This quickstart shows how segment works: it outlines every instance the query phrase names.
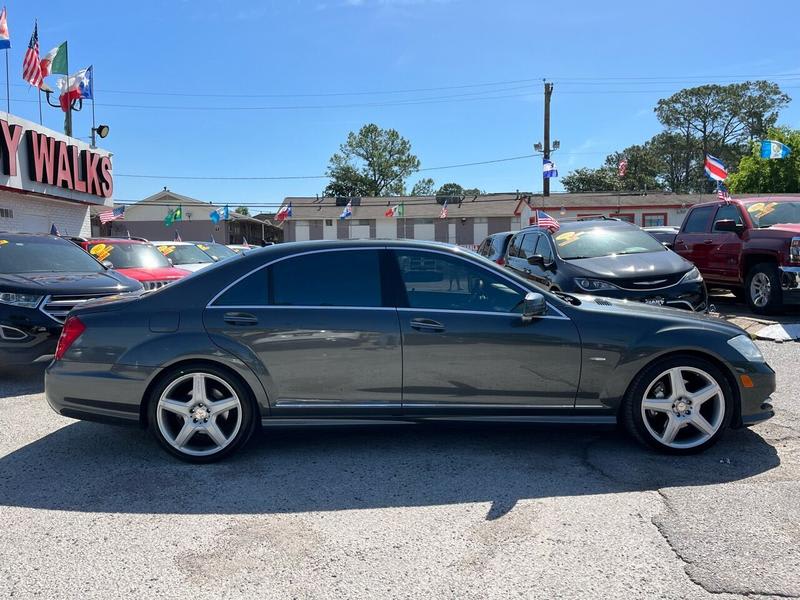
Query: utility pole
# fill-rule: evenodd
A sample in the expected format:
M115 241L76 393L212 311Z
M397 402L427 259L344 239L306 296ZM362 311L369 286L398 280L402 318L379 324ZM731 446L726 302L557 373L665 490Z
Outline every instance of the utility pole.
M544 82L544 141L543 156L544 160L549 160L551 151L550 144L550 105L553 88L553 83ZM543 175L543 196L548 197L550 194L550 178Z

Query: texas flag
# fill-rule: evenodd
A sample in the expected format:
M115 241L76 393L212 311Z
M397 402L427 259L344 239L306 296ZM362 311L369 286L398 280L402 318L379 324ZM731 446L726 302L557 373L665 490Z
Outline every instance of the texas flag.
M727 171L723 163L717 158L709 154L706 154L705 163L705 173L712 179L719 181L724 181L727 177Z
M284 221L287 219L292 217L292 206L290 201L287 205L282 206L276 215L276 221Z
M7 12L4 6L0 14L0 49L10 49L11 45L10 38L7 21Z
M59 79L58 86L60 92L59 101L63 111L67 112L71 103L76 100L83 99L93 99L93 67L91 66L77 72L71 76Z

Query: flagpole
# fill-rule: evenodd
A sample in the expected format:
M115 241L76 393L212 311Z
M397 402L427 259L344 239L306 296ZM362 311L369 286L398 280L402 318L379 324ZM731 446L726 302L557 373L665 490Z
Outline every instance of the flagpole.
M41 96L42 92L41 88L40 87L38 90L38 101L39 115L40 125L43 125L42 108Z
M91 92L92 116L91 144L93 148L96 148L96 134L95 111L94 86L94 79L93 64L90 67L91 74L90 85Z
M65 134L70 137L72 137L72 102L67 94L68 101L65 119ZM68 41L64 42L65 59L66 81L64 93L68 93L69 89L69 80L70 78L68 56Z
M5 51L6 75L6 80L7 102L7 112L10 113L10 94L9 71L9 51L7 48Z

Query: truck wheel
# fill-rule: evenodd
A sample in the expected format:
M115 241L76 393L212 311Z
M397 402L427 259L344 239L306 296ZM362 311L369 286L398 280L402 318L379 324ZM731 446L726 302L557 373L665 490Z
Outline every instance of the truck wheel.
M770 263L759 263L748 272L745 289L747 302L753 312L760 314L771 314L776 312L782 307L782 290L777 266Z

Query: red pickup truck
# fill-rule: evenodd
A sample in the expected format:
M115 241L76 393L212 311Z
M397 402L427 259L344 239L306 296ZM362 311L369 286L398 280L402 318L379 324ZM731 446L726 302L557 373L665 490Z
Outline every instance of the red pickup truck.
M754 312L762 314L777 312L786 305L800 303L800 197L774 197L712 202L696 205L689 210L674 243L674 251L695 264L701 272L708 287L726 288L744 297Z

